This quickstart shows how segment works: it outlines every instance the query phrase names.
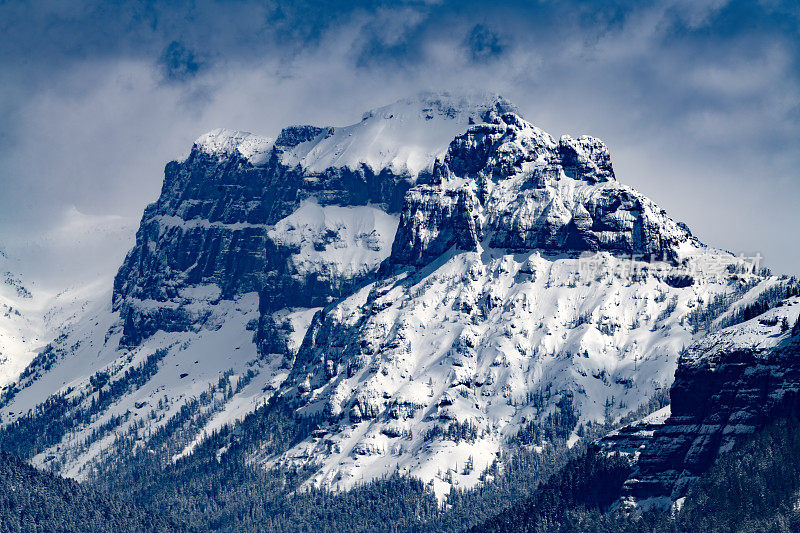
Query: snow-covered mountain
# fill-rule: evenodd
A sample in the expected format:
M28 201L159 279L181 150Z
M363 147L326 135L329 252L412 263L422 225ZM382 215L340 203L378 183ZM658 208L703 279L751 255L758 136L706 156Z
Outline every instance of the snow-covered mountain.
M135 241L106 296L42 352L4 393L0 407L6 432L26 432L26 455L69 476L82 477L124 443L146 448L155 438L177 458L188 455L210 431L239 420L271 398L317 424L317 430L278 456L253 447L251 458L255 464L304 466L315 470L309 483L341 488L399 469L431 482L439 495L454 485L471 486L521 428L532 434L555 413L574 415L577 424L615 419L636 410L670 385L681 349L693 342L714 307L715 318L741 298L753 297L777 283L743 260L703 245L650 200L616 180L607 147L593 137L555 139L526 121L502 98L426 94L366 113L360 122L346 127L291 126L272 139L225 129L200 136L186 160L167 164L160 199L146 208ZM579 438L576 424L568 439Z

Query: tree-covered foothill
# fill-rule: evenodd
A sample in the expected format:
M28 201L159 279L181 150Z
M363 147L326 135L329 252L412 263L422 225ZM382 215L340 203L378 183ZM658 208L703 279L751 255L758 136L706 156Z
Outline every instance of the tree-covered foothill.
M140 531L144 532L169 531L189 531L186 525L177 520L169 519L146 508L129 504L116 497L107 495L77 482L38 470L11 454L0 452L0 533L35 532L49 533L87 531L102 532Z

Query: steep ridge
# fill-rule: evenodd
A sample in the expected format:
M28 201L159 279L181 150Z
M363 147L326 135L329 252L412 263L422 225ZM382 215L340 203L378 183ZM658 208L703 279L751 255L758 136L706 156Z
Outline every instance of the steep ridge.
M0 398L1 442L32 461L73 477L86 477L123 442L139 450L157 438L174 458L186 456L210 431L243 418L273 396L320 427L284 454L250 453L254 464L310 467L317 472L309 483L342 489L397 469L419 476L443 495L452 486L472 486L522 428L534 447L543 444L542 424L556 413L573 422L564 437L574 443L583 425L615 419L634 411L670 385L680 350L695 339L699 313L712 301L734 302L775 282L745 260L706 247L647 198L616 181L607 147L592 137L554 139L520 117L503 98L424 95L366 113L361 122L343 128L292 126L271 139L231 130L216 130L199 138L185 161L167 164L161 196L145 210L135 243L115 278L113 291L37 357Z
M671 416L652 427L638 444L636 469L624 486L624 495L627 501L640 505L669 504L684 496L692 481L709 468L718 456L725 453L776 418L796 413L800 402L800 298L795 296L778 303L776 307L754 318L709 335L692 345L680 359L671 391ZM608 451L621 451L620 442L612 435L599 443Z

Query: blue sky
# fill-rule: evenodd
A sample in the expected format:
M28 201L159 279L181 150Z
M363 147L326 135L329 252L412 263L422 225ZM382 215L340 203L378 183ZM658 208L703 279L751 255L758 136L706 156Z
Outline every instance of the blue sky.
M139 217L144 206L158 196L165 162L184 153L198 135L215 127L231 127L271 135L289 123L345 124L357 121L363 111L424 90L484 89L501 93L518 105L526 118L553 134L594 134L609 144L618 178L647 194L709 244L740 252L760 252L776 272L800 273L800 248L796 235L800 222L800 3L787 1L739 2L712 1L622 2L292 2L106 2L102 1L0 2L0 236L38 232L59 223L61 213L72 206L87 214Z

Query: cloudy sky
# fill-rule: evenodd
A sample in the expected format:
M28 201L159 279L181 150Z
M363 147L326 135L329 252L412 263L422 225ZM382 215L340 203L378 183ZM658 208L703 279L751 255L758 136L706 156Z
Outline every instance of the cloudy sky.
M674 0L649 5L645 2L406 2L210 2L36 1L0 1L0 240L33 239L64 224L65 213L137 220L144 206L158 196L165 162L185 154L199 134L219 126L274 136L283 125L298 123L342 125L358 121L363 111L424 90L482 89L501 93L517 104L525 117L555 136L589 134L602 138L610 148L618 177L654 199L707 243L737 252L760 252L774 271L800 274L800 6L796 1L727 2L723 0Z

